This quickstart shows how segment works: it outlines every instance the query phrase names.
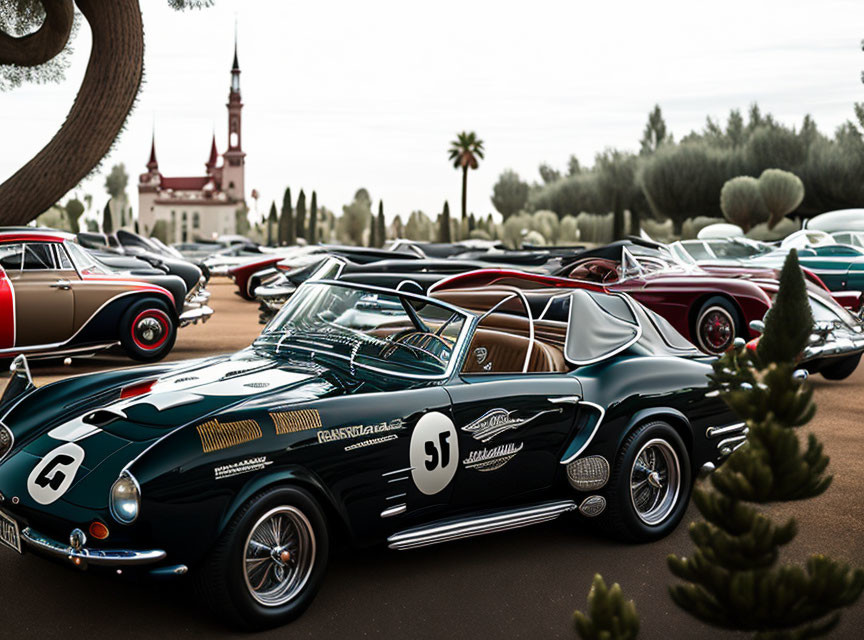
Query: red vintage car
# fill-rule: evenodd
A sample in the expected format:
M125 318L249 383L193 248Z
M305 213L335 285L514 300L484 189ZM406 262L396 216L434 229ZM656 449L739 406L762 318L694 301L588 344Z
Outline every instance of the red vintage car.
M48 356L93 352L103 348L119 346L133 359L150 362L164 357L173 346L186 291L185 285L179 277L172 275L139 277L113 272L101 265L85 250L74 242L74 236L59 231L28 228L0 229L0 360L22 354Z
M706 353L718 354L728 349L737 336L750 340L758 335L758 331L751 329L750 323L764 318L778 289L777 272L773 270L740 268L711 271L681 261L662 245L634 239L621 241L577 254L565 260L548 278L547 284L573 287L574 279L587 288L626 293L667 320L684 336ZM838 300L826 289L811 278L807 281L811 300L829 308L839 307ZM489 271L481 271L458 276L438 284L436 289L457 279L481 280L488 282L514 276L514 272L499 269L493 277ZM845 292L850 295L841 296L843 305L855 309L860 307L861 293Z

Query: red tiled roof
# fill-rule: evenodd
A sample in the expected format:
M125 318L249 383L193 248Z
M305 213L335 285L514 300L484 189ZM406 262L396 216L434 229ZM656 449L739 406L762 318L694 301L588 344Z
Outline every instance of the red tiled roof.
M208 176L200 177L162 177L161 184L161 189L186 190L201 190L212 179Z

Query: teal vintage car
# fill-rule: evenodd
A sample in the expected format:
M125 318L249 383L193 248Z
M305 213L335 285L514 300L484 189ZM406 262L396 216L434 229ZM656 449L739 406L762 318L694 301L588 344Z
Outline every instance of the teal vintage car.
M793 247L797 250L801 266L817 276L830 291L864 291L864 248L840 243L825 232L809 229L805 229L789 236L779 245L764 243L742 238L688 240L674 243L671 249L679 254L684 253L702 265L719 266L733 264L742 266L781 269L787 255Z

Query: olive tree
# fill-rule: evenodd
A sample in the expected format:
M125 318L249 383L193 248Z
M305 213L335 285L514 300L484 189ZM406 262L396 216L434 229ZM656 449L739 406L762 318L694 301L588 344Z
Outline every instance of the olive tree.
M754 225L768 221L768 213L763 202L757 179L747 176L740 176L729 180L723 185L720 194L720 206L726 220L741 227L747 233Z
M767 228L772 229L788 214L795 210L804 199L804 186L800 178L791 172L775 169L765 169L758 179L758 188L765 207L769 215Z
M510 216L524 209L528 198L529 187L527 183L523 181L515 171L508 169L502 172L493 188L491 199L493 205L505 220Z

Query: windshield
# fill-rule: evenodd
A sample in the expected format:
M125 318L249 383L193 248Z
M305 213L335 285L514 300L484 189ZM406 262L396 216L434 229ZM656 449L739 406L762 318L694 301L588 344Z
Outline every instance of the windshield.
M338 360L350 368L361 367L401 377L434 379L449 376L469 325L467 313L448 305L435 303L427 299L373 288L358 287L347 283L310 282L301 286L254 344L278 353L292 351L311 352L313 358Z
M103 275L110 272L108 270L99 265L95 259L86 251L80 247L77 243L71 241L64 243L79 273L83 275L95 275L93 274Z

